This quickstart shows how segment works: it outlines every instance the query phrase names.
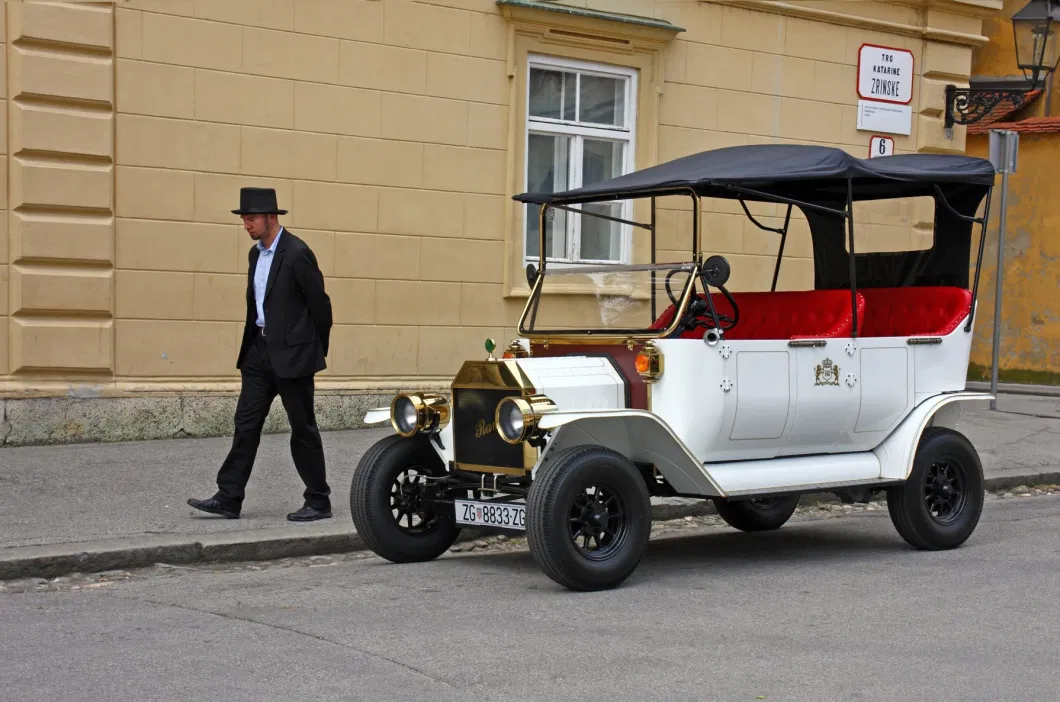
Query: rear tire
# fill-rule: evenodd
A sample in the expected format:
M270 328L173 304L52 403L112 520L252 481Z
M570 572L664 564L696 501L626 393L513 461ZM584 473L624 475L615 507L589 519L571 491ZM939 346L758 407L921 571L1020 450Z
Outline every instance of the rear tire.
M717 499L715 506L722 519L731 526L742 531L751 532L774 530L784 525L791 517L799 503L799 496L781 496L731 502Z
M984 503L984 481L981 463L977 453L969 440L955 430L939 427L929 427L924 432L919 443L910 475L904 484L887 489L887 503L892 523L905 541L916 548L924 550L942 550L956 548L967 540L978 524Z
M527 501L526 530L529 548L535 561L552 580L572 590L589 591L613 588L626 579L639 564L649 539L652 519L650 497L643 478L629 460L611 449L586 444L560 451L543 464L530 488Z
M423 476L442 476L446 473L444 464L425 436L419 435L409 438L391 435L380 440L367 451L358 464L351 482L350 501L352 519L357 532L371 550L381 557L396 563L406 563L433 560L451 547L461 531L451 516L437 513L431 506L432 491Z

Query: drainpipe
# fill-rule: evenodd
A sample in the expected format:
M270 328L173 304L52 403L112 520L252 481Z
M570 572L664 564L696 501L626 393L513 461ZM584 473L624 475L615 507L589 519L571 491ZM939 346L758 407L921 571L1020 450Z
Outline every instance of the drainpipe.
M1053 84L1053 74L1051 71L1046 78L1046 95L1044 109L1044 116L1050 116L1051 110L1051 104Z

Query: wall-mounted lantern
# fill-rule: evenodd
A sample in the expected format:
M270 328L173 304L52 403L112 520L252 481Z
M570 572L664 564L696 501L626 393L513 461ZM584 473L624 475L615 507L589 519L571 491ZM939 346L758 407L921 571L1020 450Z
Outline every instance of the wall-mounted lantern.
M1014 110L1023 105L1031 91L1036 90L1047 75L1056 69L1060 54L1057 49L1057 30L1060 23L1060 3L1050 0L1033 0L1013 15L1012 20L1017 62L1029 84L1025 87L1008 89L982 88L959 88L948 84L946 91L945 126L948 131L954 124L963 125L974 124L982 119L1001 103L1008 102Z

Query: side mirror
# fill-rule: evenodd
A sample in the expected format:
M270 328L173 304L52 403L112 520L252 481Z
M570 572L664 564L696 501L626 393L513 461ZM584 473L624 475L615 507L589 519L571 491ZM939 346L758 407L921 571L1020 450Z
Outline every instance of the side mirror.
M527 265L525 273L526 273L526 277L529 287L533 288L535 283L538 276L537 269L533 263Z
M730 274L730 267L728 262L723 256L715 255L708 258L704 264L701 271L702 278L711 286L721 288L728 281Z

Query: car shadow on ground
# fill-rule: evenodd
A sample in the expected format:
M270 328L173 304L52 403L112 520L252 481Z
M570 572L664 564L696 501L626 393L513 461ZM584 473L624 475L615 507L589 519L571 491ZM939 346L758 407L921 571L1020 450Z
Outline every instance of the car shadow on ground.
M627 586L650 582L661 585L668 574L696 571L716 577L754 569L768 569L775 575L779 569L804 568L808 564L842 563L857 566L860 562L877 564L881 556L919 553L898 537L886 513L858 515L855 519L807 519L794 520L775 532L744 533L725 527L709 527L681 532L653 535L642 560ZM453 568L488 568L492 574L540 575L540 570L525 546L519 550L503 551L479 551L447 554L437 562ZM965 548L975 546L970 541Z

